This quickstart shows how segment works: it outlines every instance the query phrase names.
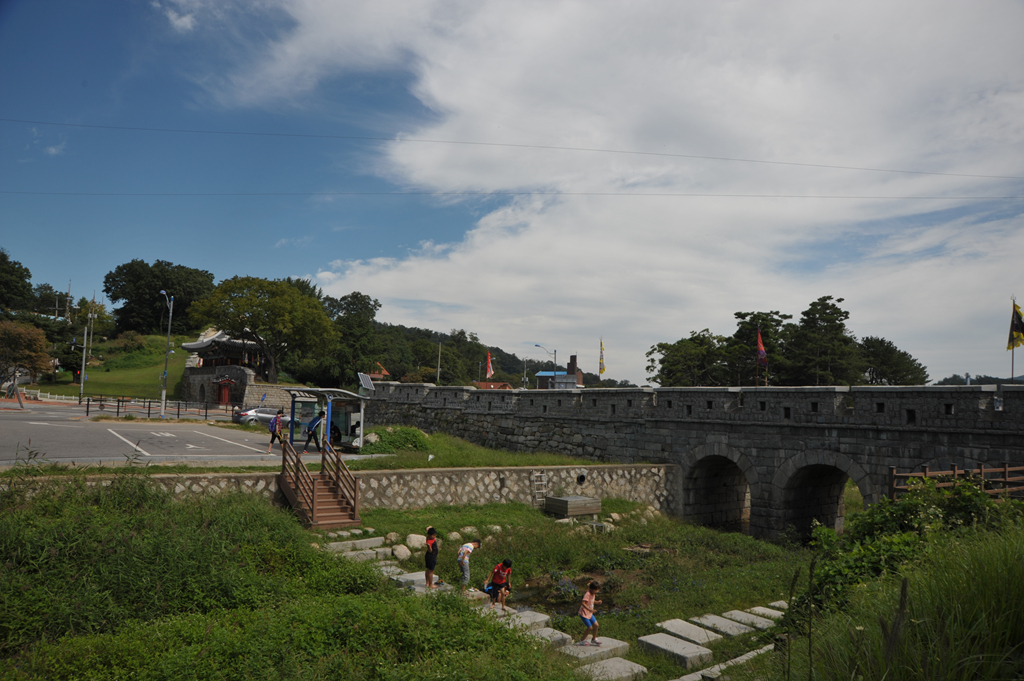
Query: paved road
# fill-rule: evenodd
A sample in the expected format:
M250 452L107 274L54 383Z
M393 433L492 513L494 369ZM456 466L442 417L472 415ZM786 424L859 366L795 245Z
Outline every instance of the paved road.
M24 411L5 403L0 409L0 467L10 466L34 452L52 462L69 463L73 461L78 465L123 464L131 458L153 464L172 462L215 465L250 464L274 465L280 462L280 455L265 456L269 436L194 422L179 423L174 420L159 422L107 421L91 421L85 415L85 408L77 405L29 404Z

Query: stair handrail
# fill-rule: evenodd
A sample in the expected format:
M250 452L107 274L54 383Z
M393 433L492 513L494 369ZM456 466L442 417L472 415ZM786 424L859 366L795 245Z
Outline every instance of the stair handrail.
M290 442L286 441L282 443L282 477L295 493L300 502L303 511L308 513L311 522L315 522L317 513L316 504L316 481L302 462L301 458Z
M326 473L346 499L350 501L353 511L353 517L358 518L359 512L359 485L358 480L352 473L339 454L329 443L325 441L321 461L321 471Z

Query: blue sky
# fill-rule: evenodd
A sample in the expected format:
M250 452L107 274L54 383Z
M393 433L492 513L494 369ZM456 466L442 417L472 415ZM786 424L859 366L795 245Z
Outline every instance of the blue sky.
M374 2L156 0L80 3L15 0L0 7L0 243L42 282L83 295L101 294L103 274L132 258L163 259L228 276L308 276L334 296L358 290L380 299L384 321L439 329L466 328L488 343L541 360L538 342L595 369L598 338L604 336L610 375L645 383L645 350L704 328L731 334L734 311L778 309L796 316L819 295L844 297L855 334L887 337L923 361L935 379L954 373L1009 374L1005 340L1024 239L1024 199L973 199L1024 196L1024 5L1018 2L861 4L651 2L631 7L611 2Z

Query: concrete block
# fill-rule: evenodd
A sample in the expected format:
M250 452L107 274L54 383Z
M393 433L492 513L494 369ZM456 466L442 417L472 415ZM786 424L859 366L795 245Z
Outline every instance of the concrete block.
M734 636L754 632L753 628L713 614L707 614L699 617L690 618L690 622L712 629L728 636Z
M422 549L426 546L426 539L425 535L413 534L409 534L406 538L406 544L410 549L414 551Z
M704 628L680 619L673 619L656 625L666 631L666 632L690 642L703 645L722 639L721 635Z
M599 661L628 654L629 646L626 642L599 635L598 639L603 644L599 646L582 646L571 644L561 647L559 651L581 662L586 663Z
M783 612L769 608L757 606L757 607L750 608L746 611L758 616L774 620L780 619L784 616Z
M523 611L511 616L507 619L506 625L512 628L523 627L529 630L534 630L546 626L550 621L550 616L536 611Z
M768 603L768 607L778 610L784 610L788 609L788 604L784 601L777 601L769 604Z
M381 546L384 542L384 538L379 537L356 540L352 540L339 542L334 542L327 544L325 548L334 552L347 552L363 550Z
M716 679L720 677L723 671L730 666L744 663L757 656L765 653L774 649L774 645L770 645L747 653L734 659L713 666L695 673L688 674L674 681L704 681L704 679Z
M548 642L551 648L559 648L563 646L572 644L573 640L571 636L562 632L549 627L542 627L528 631L530 635Z
M379 547L374 549L374 551L378 559L387 559L393 556L391 547Z
M642 647L654 652L662 653L673 658L686 669L698 667L708 664L712 659L712 651L704 647L681 639L666 633L656 633L650 635L639 637L638 644Z
M647 673L647 668L619 657L615 657L582 666L577 669L578 673L595 681L632 681L643 678Z
M408 560L412 556L412 552L406 546L399 544L401 545L394 546L392 549L393 556L400 561Z
M393 577L405 573L401 568L395 566L385 565L379 565L377 570L384 575L389 577Z
M764 630L770 628L775 625L773 620L761 617L745 612L736 610L723 613L723 617L755 628L760 630Z
M375 551L371 550L363 550L359 551L352 551L341 553L341 557L358 562L362 562L376 559L377 555Z
M407 586L417 584L421 584L425 585L426 581L425 571L419 571L421 572L405 573L401 575L396 575L394 580L403 586Z

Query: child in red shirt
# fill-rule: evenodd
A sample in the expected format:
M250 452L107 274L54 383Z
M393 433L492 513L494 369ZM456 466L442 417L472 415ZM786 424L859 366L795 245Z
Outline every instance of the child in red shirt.
M506 558L503 562L495 566L490 577L489 583L484 590L490 594L491 600L491 606L492 610L497 602L501 604L503 611L507 611L505 604L505 600L510 590L510 577L512 561Z

